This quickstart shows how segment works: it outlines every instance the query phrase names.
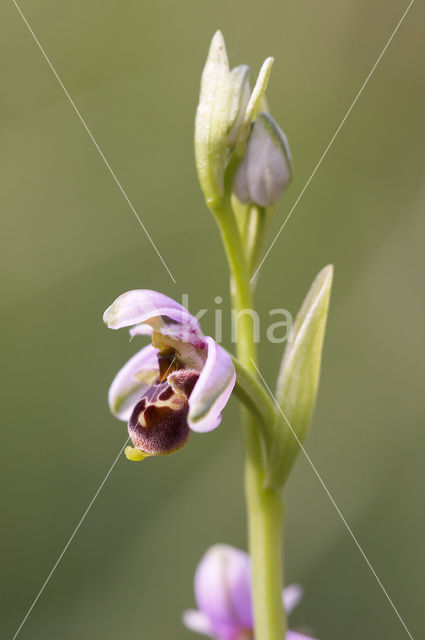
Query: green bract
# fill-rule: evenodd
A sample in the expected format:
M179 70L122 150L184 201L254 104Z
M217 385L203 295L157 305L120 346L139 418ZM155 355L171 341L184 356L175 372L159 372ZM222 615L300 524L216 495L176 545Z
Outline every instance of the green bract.
M275 58L268 57L264 62L261 68L255 85L247 105L244 117L241 124L237 141L237 147L236 152L238 156L242 157L244 153L246 141L249 133L250 124L256 117L265 101L265 93L267 88L272 66Z
M281 411L276 424L275 440L270 460L269 481L273 486L282 487L300 450L300 446L305 439L313 412L318 387L322 352L333 274L333 266L329 265L318 274L311 287L297 316L293 329L293 335L285 350L277 383L276 398Z
M231 89L231 96L228 123L228 141L231 146L236 142L239 129L245 115L250 96L250 86L249 82L250 68L246 65L241 65L232 69L230 73Z

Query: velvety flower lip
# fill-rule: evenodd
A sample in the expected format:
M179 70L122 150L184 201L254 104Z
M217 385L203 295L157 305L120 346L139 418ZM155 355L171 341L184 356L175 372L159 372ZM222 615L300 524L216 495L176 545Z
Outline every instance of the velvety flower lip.
M251 637L253 630L253 621L251 583L251 562L248 554L228 545L219 544L210 548L202 558L196 570L194 583L196 600L199 610L187 610L183 616L183 622L191 630L219 640L237 640L243 637ZM285 609L288 615L302 598L302 588L296 583L285 588L282 596ZM314 640L306 636L293 631L287 631L286 640Z
M186 309L166 296L149 290L133 290L121 295L105 312L104 320L108 327L115 329L129 326L132 335L152 334L153 344L147 346L134 355L118 372L109 390L109 406L116 417L129 423L129 433L134 445L139 453L125 452L132 459L142 459L148 455L157 455L171 453L181 447L186 441L190 430L198 432L209 432L221 423L221 414L234 387L236 376L234 365L229 354L210 337L204 337L198 322Z

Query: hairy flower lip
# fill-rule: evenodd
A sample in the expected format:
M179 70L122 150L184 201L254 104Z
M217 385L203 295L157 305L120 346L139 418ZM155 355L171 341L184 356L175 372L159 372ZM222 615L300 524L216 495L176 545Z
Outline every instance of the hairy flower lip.
M140 450L147 456L167 455L176 452L186 444L190 434L190 429L187 422L188 404L188 399L194 380L199 376L195 371L183 373L181 369L178 373L183 374L186 380L180 388L174 389L167 379L161 382L157 382L146 390L143 396L135 406L128 422L128 431L135 448Z

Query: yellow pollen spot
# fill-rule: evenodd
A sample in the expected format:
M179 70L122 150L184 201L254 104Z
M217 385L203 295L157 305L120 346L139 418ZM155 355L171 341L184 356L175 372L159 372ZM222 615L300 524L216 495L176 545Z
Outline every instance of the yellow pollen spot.
M166 338L158 331L154 331L152 335L152 345L156 348L160 349L169 348L168 342Z
M150 387L154 382L158 376L158 372L156 368L152 370L137 372L134 376L137 380L146 384Z
M127 446L125 449L125 455L129 460L134 461L139 461L143 460L148 456L139 449L131 447L132 446Z

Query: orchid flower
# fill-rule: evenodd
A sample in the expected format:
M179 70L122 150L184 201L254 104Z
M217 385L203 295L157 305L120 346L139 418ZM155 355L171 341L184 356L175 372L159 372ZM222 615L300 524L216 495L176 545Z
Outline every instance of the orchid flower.
M218 640L253 640L253 617L251 587L251 562L248 554L228 545L215 545L208 550L201 560L196 570L194 585L198 610L189 610L184 613L183 618L184 624L192 630ZM302 590L299 585L294 584L285 588L282 595L285 610L288 615L302 598ZM306 636L294 631L287 631L285 640L314 640Z
M134 447L127 447L125 453L130 460L141 460L148 456L163 455L179 450L187 441L191 430L198 432L207 432L216 428L221 422L221 413L234 387L236 375L230 355L210 337L204 337L198 321L181 305L163 294L149 290L132 290L123 294L105 311L104 321L110 329L129 327L131 336L151 334L152 344L144 347L125 364L115 377L109 391L109 406L115 416L128 423L128 431Z

